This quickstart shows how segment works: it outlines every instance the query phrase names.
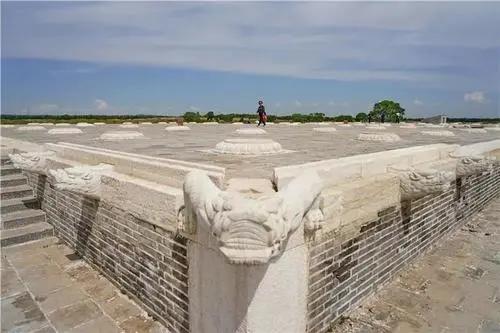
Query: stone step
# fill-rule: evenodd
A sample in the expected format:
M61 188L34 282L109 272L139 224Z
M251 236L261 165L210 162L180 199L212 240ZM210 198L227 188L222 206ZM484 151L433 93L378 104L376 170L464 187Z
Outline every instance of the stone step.
M20 252L28 251L31 252L35 249L45 248L50 245L60 243L59 239L55 236L50 236L45 238L29 241L24 243L16 244L6 247L2 247L2 255L19 255Z
M40 223L30 224L26 226L10 229L6 229L1 231L1 246L5 247L17 244L19 244L43 238L53 236L53 227L49 223L45 222L38 222Z
M39 209L40 205L37 199L33 196L25 196L27 197L16 198L4 200L1 200L0 205L0 214L6 214L23 210L30 209Z
M39 209L27 209L19 211L5 214L2 214L2 218L1 225L3 230L16 228L32 224L40 223L41 222L45 222L45 212Z
M2 165L0 169L0 175L2 176L6 175L17 174L21 173L21 170L17 168L10 164L5 164L7 165Z
M10 157L9 159L8 155L4 155L0 156L0 165L9 165L11 164Z
M18 174L13 174L2 176L0 176L0 186L3 187L7 187L14 186L23 185L27 184L27 180L25 176L21 173L16 173Z
M24 197L31 196L33 195L33 191L31 187L27 185L20 185L18 186L2 187L0 191L0 196L1 200L11 199L16 198L20 198Z

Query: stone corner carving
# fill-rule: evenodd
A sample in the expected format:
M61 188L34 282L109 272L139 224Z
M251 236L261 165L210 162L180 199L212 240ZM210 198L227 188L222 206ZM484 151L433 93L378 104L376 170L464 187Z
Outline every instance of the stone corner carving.
M295 178L281 191L257 199L249 198L237 193L222 191L202 171L193 171L186 176L184 184L184 195L185 207L179 211L179 229L188 233L194 233L199 228L203 228L217 239L217 244L220 250L231 264L264 264L281 253L290 234L297 230L303 222L304 229L310 232L322 228L323 214L320 208L319 198L322 188L321 180L316 172L307 172Z
M14 167L31 172L47 175L47 158L55 156L55 152L51 151L45 151L43 152L32 152L13 154L9 154L9 157L13 163Z
M112 165L102 163L94 166L80 166L54 170L50 170L49 173L53 180L55 188L59 190L64 190L85 195L98 200L101 196L101 177L104 173L112 170Z
M454 172L431 169L401 168L393 167L389 167L387 171L398 174L400 179L401 197L402 200L409 200L416 199L431 194L441 193L447 191L450 187L452 182L456 177Z
M495 159L480 155L459 155L452 153L448 155L452 158L457 160L456 174L459 177L467 176L484 172L492 168Z

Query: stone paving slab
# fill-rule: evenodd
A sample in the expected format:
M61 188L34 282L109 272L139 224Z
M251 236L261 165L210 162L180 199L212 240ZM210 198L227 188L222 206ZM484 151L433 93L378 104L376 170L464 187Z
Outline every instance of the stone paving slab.
M57 242L54 237L49 240L38 241L2 249L1 266L1 332L22 333L50 333L54 332L105 333L123 332L140 333L159 333L168 331L160 324L151 318L134 302L120 293L118 289L79 258L70 248Z
M438 245L411 267L406 270L394 281L386 286L374 296L332 328L332 333L366 333L370 332L433 333L500 333L500 197L491 202L489 206L475 216L473 220L455 234Z
M431 128L401 129L396 123L384 130L377 130L378 133L394 133L400 136L402 140L397 142L374 142L357 140L358 135L363 132L375 132L362 126L343 127L331 124L338 131L331 133L320 133L313 130L316 124L303 124L298 126L276 125L266 126L264 135L237 135L234 130L241 128L255 128L255 125L242 125L222 124L216 125L188 124L190 131L176 132L167 132L164 125L149 125L131 129L120 128L119 125L106 125L82 128L83 133L78 135L50 135L45 131L19 131L15 128L2 129L2 136L41 144L46 143L68 142L133 153L210 164L227 168L228 178L239 177L244 174L249 177L268 178L272 175L272 168L280 166L291 165L400 148L437 143L458 144L462 145L492 140L500 138L500 131L487 131L487 133L468 133L460 129L446 129L455 133L455 137L440 137L423 135L419 132L426 130L435 131L441 128ZM206 151L214 148L216 144L228 138L243 138L251 137L271 139L281 144L284 149L293 151L292 153L257 156L237 156L208 153ZM103 141L98 138L105 131L122 131L130 130L142 132L146 138L122 141Z

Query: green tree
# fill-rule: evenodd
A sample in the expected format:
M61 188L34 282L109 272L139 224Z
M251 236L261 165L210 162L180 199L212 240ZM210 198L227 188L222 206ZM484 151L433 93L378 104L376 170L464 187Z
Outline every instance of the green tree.
M200 118L200 116L199 112L185 112L183 116L183 120L187 122L199 122Z
M209 113L208 111L205 117L207 118L208 122L209 121L213 120L214 116L214 112L213 111L209 111Z
M355 116L355 120L359 122L363 122L367 121L368 117L367 113L361 112L359 113Z
M374 104L373 110L369 113L372 115L372 119L376 120L380 120L382 113L385 113L385 120L391 122L397 121L397 115L399 112L399 119L402 120L404 116L405 109L400 106L400 104L393 101L388 100L384 100Z

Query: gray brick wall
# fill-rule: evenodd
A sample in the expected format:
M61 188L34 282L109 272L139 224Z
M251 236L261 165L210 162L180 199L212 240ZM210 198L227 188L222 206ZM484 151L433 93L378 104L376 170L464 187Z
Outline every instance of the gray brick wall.
M47 214L47 221L53 225L57 236L124 292L143 305L147 311L166 326L170 332L189 332L187 240L134 216L103 201L92 200L82 196L63 191L56 191L45 176L27 173L29 183L34 189L37 196L41 201L42 208Z
M470 216L482 209L490 200L500 194L500 166L497 164L494 170L486 174L459 178L448 192L433 196L429 196L408 202L402 202L400 207L391 207L378 213L378 219L368 222L361 227L357 236L340 244L336 240L333 234L325 235L309 244L309 283L308 306L308 332L326 332L341 316L393 278L401 269L427 250L441 238L464 224Z

